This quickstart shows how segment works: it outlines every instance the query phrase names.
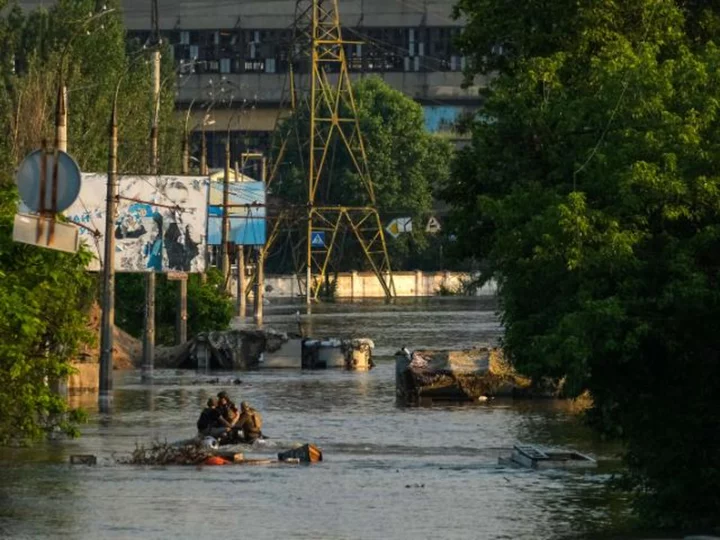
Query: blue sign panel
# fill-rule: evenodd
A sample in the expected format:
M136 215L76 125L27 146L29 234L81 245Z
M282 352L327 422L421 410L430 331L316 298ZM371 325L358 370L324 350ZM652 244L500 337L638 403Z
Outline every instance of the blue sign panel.
M325 231L313 231L311 238L311 247L318 247L322 248L325 247Z
M239 245L246 245L251 246L264 245L266 241L266 229L265 184L261 182L234 182L229 185L229 204L234 205L228 208L230 227L230 234L229 241ZM207 241L208 245L220 245L222 236L222 206L223 186L221 182L211 182L208 215Z
M428 132L433 133L451 132L455 131L457 122L460 118L464 108L460 106L431 106L425 105L423 108L425 128Z

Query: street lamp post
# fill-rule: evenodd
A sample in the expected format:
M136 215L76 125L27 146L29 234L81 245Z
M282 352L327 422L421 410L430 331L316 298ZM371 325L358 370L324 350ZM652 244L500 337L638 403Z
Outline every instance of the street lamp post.
M100 390L99 399L101 409L109 407L111 399L112 385L112 366L113 362L115 285L115 246L114 223L118 196L117 173L118 130L117 119L117 98L120 86L118 82L114 100L109 128L108 175L106 201L104 261L103 270L103 294L101 336L100 381Z
M115 300L115 243L114 226L119 196L117 171L118 155L118 130L117 113L119 92L123 81L135 62L131 62L119 78L115 90L109 127L108 176L106 196L105 238L103 266L102 308L101 331L100 381L99 404L102 411L109 411L113 384L112 377L113 360Z
M58 67L57 79L58 83L55 116L55 149L61 151L67 151L67 90L64 79L64 73L65 61L71 45L74 41L86 28L90 23L102 17L115 11L113 7L112 9L106 9L93 15L84 21L76 31L71 36L63 49Z
M189 122L193 105L194 105L195 99L194 97L190 104L186 113L183 136L182 153L182 173L186 175L189 174L190 148L189 134Z
M232 122L234 114L228 120L227 125L225 145L225 161L224 166L223 189L222 223L221 236L221 264L225 290L229 292L230 288L230 252L229 248L230 240L229 199L229 189L231 158L230 153L231 149L230 140L230 135ZM230 100L230 108L232 105L232 94Z

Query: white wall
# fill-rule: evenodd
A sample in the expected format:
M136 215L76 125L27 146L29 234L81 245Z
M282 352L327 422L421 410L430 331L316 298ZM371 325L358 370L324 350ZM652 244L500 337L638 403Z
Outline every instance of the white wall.
M416 271L392 273L397 297L424 297L437 295L442 286L451 291L461 290L462 283L470 281L471 275L467 273L453 272L429 272ZM384 298L384 292L379 282L374 274L370 272L352 272L348 273L340 273L337 278L336 298ZM304 276L299 280L296 275L265 275L265 297L274 298L305 297ZM496 294L496 284L492 281L476 291L477 296L489 296ZM233 295L236 290L235 280L233 275L232 286Z

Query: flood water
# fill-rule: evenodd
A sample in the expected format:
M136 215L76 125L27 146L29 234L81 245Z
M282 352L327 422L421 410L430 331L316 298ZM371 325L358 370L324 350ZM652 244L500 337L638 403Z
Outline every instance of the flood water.
M0 538L95 538L466 539L574 539L587 530L602 528L618 518L602 484L608 477L615 449L598 443L565 404L546 401L499 401L469 407L397 408L395 398L393 353L401 347L459 348L494 343L501 334L492 298L438 298L415 302L315 305L309 326L312 336L369 337L375 341L375 368L369 372L321 371L266 371L204 374L157 370L153 385L141 384L139 372L116 372L112 415L99 415L94 397L82 401L91 414L80 440L56 441L28 449L0 449ZM139 444L148 444L155 439L171 441L193 437L195 420L206 399L225 388L236 401L247 400L262 412L268 442L245 454L252 457L270 456L296 442L312 442L323 448L324 462L310 466L142 467L116 464L114 457L126 456ZM592 472L530 471L498 467L498 461L517 441L576 448L601 460L600 467ZM267 305L264 325L280 330L294 331L296 305ZM97 454L97 467L69 466L69 454ZM212 376L227 382L240 376L241 386L210 384Z

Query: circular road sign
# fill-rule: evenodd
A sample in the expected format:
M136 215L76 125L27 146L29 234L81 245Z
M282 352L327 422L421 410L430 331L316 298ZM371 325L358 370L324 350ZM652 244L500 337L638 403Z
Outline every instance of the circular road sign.
M52 206L52 183L54 164L54 156L52 152L45 154L45 178L41 179L43 150L36 150L27 155L18 169L16 179L20 196L24 203L33 211L40 211L41 182L44 182L44 210L50 210ZM79 195L81 183L81 175L79 167L73 158L65 152L58 151L58 164L56 205L55 210L60 213L70 207Z

